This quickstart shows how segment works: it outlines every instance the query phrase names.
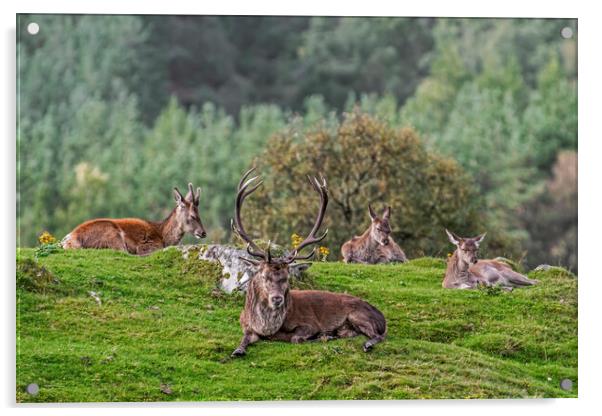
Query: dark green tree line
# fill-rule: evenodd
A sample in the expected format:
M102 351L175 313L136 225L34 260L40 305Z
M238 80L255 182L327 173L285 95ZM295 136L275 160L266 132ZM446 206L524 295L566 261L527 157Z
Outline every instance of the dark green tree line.
M554 260L576 268L576 238L564 216L550 215L533 224L533 210L545 206L554 212L562 209L577 213L550 183L572 183L558 154L577 151L576 38L560 38L561 27L570 26L576 35L576 21L552 19L455 19L185 16L146 16L20 15L18 33L18 197L21 244L33 245L37 234L46 229L60 236L79 222L94 216L139 216L159 220L172 207L171 188L191 181L205 189L200 204L213 240L226 241L234 187L241 172L275 143L273 138L296 134L295 141L312 140L320 129L341 140L332 130L344 125L343 112L370 114L394 132L410 126L424 143L426 153L456 161L474 187L478 218L465 223L457 221L458 232L475 233L486 227L501 252L527 250L527 262L541 261L554 250ZM413 221L417 230L412 237L436 238L423 228L426 218ZM27 35L25 25L32 20L41 24L38 36ZM561 239L566 249L552 248L542 242ZM410 211L420 208L419 203L396 201ZM435 249L434 241L427 241L415 251ZM282 232L297 227L292 223L283 225ZM352 219L347 232L361 224ZM414 194L420 194L418 182L412 184ZM408 224L402 222L399 232L407 232Z

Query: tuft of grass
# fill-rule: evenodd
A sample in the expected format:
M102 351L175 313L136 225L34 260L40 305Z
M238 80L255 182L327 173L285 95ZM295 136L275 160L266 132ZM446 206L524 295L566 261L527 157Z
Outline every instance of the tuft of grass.
M249 347L247 356L236 360L228 357L242 337L238 318L244 303L244 294L225 295L216 288L221 272L218 265L191 257L185 259L176 248L141 257L108 250L63 250L35 261L33 249L19 249L17 261L17 402L296 400L566 397L577 397L577 279L570 273L558 268L529 273L529 277L541 280L539 285L510 292L501 291L493 296L485 291L454 291L441 288L445 265L444 259L420 258L405 264L377 266L316 262L294 286L349 293L363 298L384 312L388 327L387 339L368 354L362 352L363 337L298 344L261 341ZM30 382L40 385L39 395L31 396L24 391ZM558 384L566 377L574 382L573 391L563 391ZM103 301L99 304L89 293L93 292Z
M55 275L32 259L30 257L17 262L16 279L17 288L26 291L45 294L52 291L59 291L59 286L60 282Z

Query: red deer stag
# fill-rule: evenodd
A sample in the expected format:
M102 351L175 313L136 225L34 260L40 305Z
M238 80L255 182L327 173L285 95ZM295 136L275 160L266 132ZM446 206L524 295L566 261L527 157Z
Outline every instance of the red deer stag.
M511 290L515 287L520 287L534 285L539 281L530 279L523 275L512 270L510 266L502 262L494 260L478 260L478 253L479 246L487 233L471 238L462 238L447 230L445 230L451 243L457 247L453 254L448 260L447 270L442 285L445 288L458 289L471 289L475 288L479 285L492 286L499 286L505 289Z
M382 313L372 305L356 297L344 294L312 290L290 290L289 277L289 266L294 260L309 259L313 254L306 256L298 255L303 248L319 242L326 237L327 231L320 236L315 236L322 224L328 201L325 179L309 178L311 185L320 196L321 203L316 221L309 235L295 249L284 255L276 258L271 255L269 242L266 250L262 250L246 232L241 220L241 210L244 199L261 185L261 181L249 188L258 177L247 179L253 168L244 175L239 184L236 202L235 218L232 224L233 231L247 243L247 252L256 259L242 258L256 267L256 272L248 285L245 304L240 316L243 338L231 356L241 356L245 354L248 345L262 339L299 343L313 339L351 337L363 334L369 338L364 344L363 349L367 352L377 343L383 341L386 335L386 322Z
M342 245L341 250L343 258L346 263L364 263L371 264L397 262L406 262L407 258L404 252L394 240L390 237L391 231L389 222L390 214L390 206L385 209L380 219L369 204L369 213L371 220L371 224L364 234L354 237Z
M207 236L202 224L198 211L200 187L195 194L192 184L188 184L189 192L184 198L178 189L174 187L174 195L176 206L165 220L158 222L148 221L136 218L114 219L94 219L83 223L78 226L61 241L64 249L88 248L121 250L136 255L145 255L162 248L178 244L187 231L199 239Z

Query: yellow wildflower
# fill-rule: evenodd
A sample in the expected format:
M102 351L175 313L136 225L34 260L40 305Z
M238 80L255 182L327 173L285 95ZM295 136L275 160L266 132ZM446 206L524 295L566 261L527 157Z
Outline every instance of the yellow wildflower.
M56 238L47 231L45 231L39 236L38 240L41 245L52 244L56 243Z
M318 250L320 259L325 262L327 258L330 252L330 251L327 247L323 246L320 246Z
M300 245L303 240L303 238L299 235L295 233L294 232L291 236L291 240L293 248L295 248Z

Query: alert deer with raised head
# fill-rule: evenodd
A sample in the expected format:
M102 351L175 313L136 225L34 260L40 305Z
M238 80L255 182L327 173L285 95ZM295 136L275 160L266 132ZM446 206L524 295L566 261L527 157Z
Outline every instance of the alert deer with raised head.
M389 223L391 208L386 207L381 217L378 217L370 205L368 205L371 222L370 227L360 236L354 237L342 245L341 252L343 259L346 263L364 263L371 264L397 262L406 262L407 258L404 252L395 241L391 238L391 228Z
M445 277L442 284L443 288L460 289L473 289L480 285L491 286L498 286L510 290L515 287L531 286L539 282L514 271L508 264L495 260L478 260L478 249L486 234L482 234L476 237L468 238L463 238L445 229L451 243L455 245L456 249L448 261Z
M62 246L66 249L88 248L121 250L136 255L146 255L161 248L176 245L180 242L186 232L190 233L198 238L206 238L206 232L202 224L198 209L200 194L200 188L195 192L191 183L188 184L189 191L185 198L176 187L173 191L176 205L165 220L157 222L149 221L137 218L113 219L94 219L83 223L78 226L62 240Z
M244 199L258 188L263 182L255 183L257 176L247 180L253 169L244 175L239 184L235 212L235 218L232 223L232 230L247 243L247 252L255 259L247 258L242 259L256 267L256 271L247 288L245 305L239 318L244 337L231 356L240 356L246 353L247 346L261 339L299 343L314 339L327 338L353 337L362 334L368 337L363 347L366 352L379 342L383 341L386 335L386 322L382 313L364 300L346 294L312 290L291 290L289 280L289 265L295 260L311 258L313 252L305 256L299 254L303 248L320 242L325 238L327 231L320 235L316 235L323 221L328 201L326 183L325 179L309 178L312 187L319 194L321 202L318 214L312 230L306 238L290 252L279 257L272 256L269 242L266 250L262 250L246 232L241 219L241 210Z

